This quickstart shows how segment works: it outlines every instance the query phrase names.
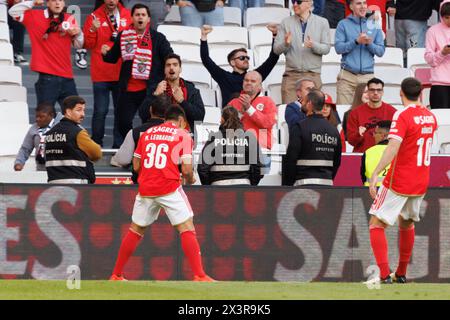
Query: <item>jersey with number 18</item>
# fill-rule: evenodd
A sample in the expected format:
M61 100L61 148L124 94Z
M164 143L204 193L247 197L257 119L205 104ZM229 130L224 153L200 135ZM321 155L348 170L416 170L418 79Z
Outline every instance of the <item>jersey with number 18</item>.
M437 128L437 122L435 117L426 107L418 105L409 105L405 109L397 111L393 117L390 132L388 138L400 141L401 145L397 155L392 162L389 170L383 182L384 186L392 190L398 194L408 196L418 196L426 193L429 182L431 155L431 149L433 142L433 137L434 133Z
M138 179L139 186L138 189L140 196L162 196L176 191L181 184L180 179L180 173L178 165L182 159L192 159L192 153L193 143L192 139L186 130L178 128L174 123L167 122L160 125L149 128L145 133L141 135L134 153L134 157L139 158L141 166Z

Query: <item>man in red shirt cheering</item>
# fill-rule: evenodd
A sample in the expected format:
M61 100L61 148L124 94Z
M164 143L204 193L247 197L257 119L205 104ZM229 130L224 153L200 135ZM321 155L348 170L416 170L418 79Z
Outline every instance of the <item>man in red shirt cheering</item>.
M187 122L184 111L177 105L173 105L166 111L164 124L149 128L140 138L133 159L133 169L139 173L138 181L139 186L133 210L131 226L122 243L113 273L109 280L121 281L125 280L123 276L123 269L129 258L135 250L144 233L145 229L157 219L160 211L163 207L171 223L180 233L182 249L188 260L194 274L194 281L214 282L214 280L205 274L202 263L200 249L197 239L193 222L193 212L186 195L181 187L178 165L181 161L182 176L186 184L195 184L192 164L193 160L192 152L193 142L189 134L184 128Z
M373 252L380 271L380 278L371 280L377 283L390 283L394 282L405 283L407 266L413 249L415 233L414 228L414 223L419 221L420 206L428 187L430 171L431 149L434 133L437 128L437 122L435 116L424 106L420 104L421 82L414 78L407 78L402 81L400 94L405 109L396 112L393 118L389 135L389 143L372 175L369 190L374 201L369 212L372 216L370 222L370 239ZM390 273L388 258L388 247L385 232L385 228L394 224L398 218L399 225L399 261L397 269L394 273ZM378 192L376 190L377 176L390 164L390 168Z
M47 0L47 8L39 10L32 10L34 6L41 6L45 2L42 0L28 1L20 2L10 8L9 13L14 19L24 24L29 34L31 43L32 53L31 62L30 66L31 70L39 73L39 78L35 85L37 100L37 104L48 102L54 105L58 101L61 107L64 99L69 96L78 95L73 77L71 57L71 45L78 49L82 48L84 40L83 34L80 29L74 17L66 13L65 3L64 0Z
M391 120L396 110L393 106L382 101L384 85L383 81L377 78L373 78L367 82L369 102L359 106L350 112L349 119L347 125L347 135L349 143L354 146L353 152L364 152L369 148L375 145L375 141L373 135L376 126L379 121Z

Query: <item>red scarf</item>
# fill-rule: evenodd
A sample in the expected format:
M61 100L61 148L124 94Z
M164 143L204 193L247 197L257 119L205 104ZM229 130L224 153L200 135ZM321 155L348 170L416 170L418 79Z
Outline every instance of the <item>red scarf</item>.
M132 77L135 79L144 80L148 80L149 78L152 65L152 40L150 34L150 25L149 23L143 35L140 40L133 25L123 31L121 37L121 49L123 61L133 60L132 69Z
M171 98L172 103L177 104L178 104L173 95L173 90L170 85L168 81L167 82L166 90L165 94L169 97ZM184 100L186 101L187 99L187 91L184 80L180 78L179 81L179 85L183 93ZM184 128L188 131L190 131L190 128L189 123L186 123L186 128Z

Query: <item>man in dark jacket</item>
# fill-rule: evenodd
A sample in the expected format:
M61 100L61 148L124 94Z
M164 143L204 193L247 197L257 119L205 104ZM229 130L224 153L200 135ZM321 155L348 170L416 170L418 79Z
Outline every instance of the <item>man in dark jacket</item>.
M133 118L141 105L147 94L147 88L154 87L164 78L163 65L164 58L173 51L164 35L150 28L150 11L147 6L140 4L135 4L131 10L133 24L128 28L120 33L116 39L112 48L106 45L102 46L103 61L110 63L116 63L121 57L123 62L120 73L119 82L120 91L118 105L114 116L121 139L117 144L122 144L124 138L128 132L132 127ZM140 113L140 117L143 123L148 119L148 112Z
M202 122L205 114L205 108L199 91L192 82L187 81L180 77L182 68L181 58L177 54L171 53L164 59L164 69L165 79L159 83L156 89L150 97L146 99L147 105L152 104L152 100L159 95L165 95L171 98L172 103L180 105L185 112L189 126L188 131L194 132L194 123L198 121Z
M202 62L205 67L211 75L213 79L217 82L220 88L222 96L222 107L226 106L232 99L238 97L241 92L244 78L249 68L249 61L250 59L245 48L235 49L228 54L228 61L234 72L229 72L219 67L209 56L209 52L207 40L207 35L213 30L211 26L205 25L201 29L201 37L200 54ZM262 77L263 82L278 62L279 56L275 54L273 50L271 50L269 57L262 65L255 69ZM277 26L269 25L268 29L272 32L274 39L277 33Z
M336 128L332 125L323 117L322 113L325 97L321 91L314 89L307 96L307 108L312 110L313 114L306 119L292 127L290 131L290 138L282 172L282 181L283 185L293 185L297 186L306 185L333 185L333 181L340 165L342 148L339 134Z

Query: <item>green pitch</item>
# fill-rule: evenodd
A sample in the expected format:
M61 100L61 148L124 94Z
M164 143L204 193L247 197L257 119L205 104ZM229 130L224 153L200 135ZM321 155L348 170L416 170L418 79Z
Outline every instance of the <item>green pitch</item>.
M242 300L259 300L276 299L287 300L318 299L421 299L441 299L450 300L450 284L422 284L412 283L404 285L395 284L391 285L382 285L379 290L375 289L369 290L363 283L314 283L258 282L233 282L199 283L184 281L138 281L120 282L98 281L81 281L81 289L67 290L66 281L11 280L0 280L0 299L43 299L47 300L66 299L143 299L166 300L203 300L212 299L225 300L229 299Z

